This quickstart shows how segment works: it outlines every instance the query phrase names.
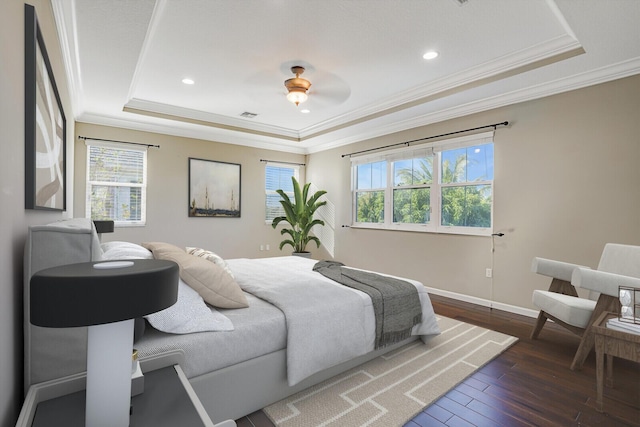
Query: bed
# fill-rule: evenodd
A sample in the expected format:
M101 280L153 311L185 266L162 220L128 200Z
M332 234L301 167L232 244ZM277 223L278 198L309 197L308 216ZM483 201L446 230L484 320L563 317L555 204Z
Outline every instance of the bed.
M171 308L136 321L145 327L134 342L140 358L144 358L178 350L184 354L183 369L202 403L214 422L239 418L413 340L425 340L440 333L428 294L419 282L403 279L414 285L422 315L406 339L378 348L376 319L371 298L362 292L339 284L312 270L318 261L293 256L256 259L223 259L201 248L176 248L169 244L153 242L140 245L128 242L100 242L92 222L87 219L70 219L47 225L30 227L25 248L24 272L27 285L32 274L44 268L71 263L116 259L149 258L177 259L181 267L178 302ZM30 385L75 374L86 370L86 328L49 329L30 325L29 287L25 286L24 304L25 370L25 393ZM183 261L203 267L202 260L216 268L212 270L234 284L231 290L216 288L198 289L210 272L208 266L206 276L198 276L196 286L187 272L201 272L186 265Z

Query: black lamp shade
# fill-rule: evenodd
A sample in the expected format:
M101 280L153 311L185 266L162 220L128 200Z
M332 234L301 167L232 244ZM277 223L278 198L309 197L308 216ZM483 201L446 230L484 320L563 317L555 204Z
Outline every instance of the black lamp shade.
M96 232L100 234L105 233L110 233L114 232L114 221L112 220L93 220L94 224L96 228Z
M164 260L128 260L132 265L126 267L109 269L95 269L94 264L104 264L110 262L92 262L60 266L39 271L32 276L30 282L30 322L37 326L62 328L105 324L135 318L159 311L172 305L177 301L179 268L176 263Z

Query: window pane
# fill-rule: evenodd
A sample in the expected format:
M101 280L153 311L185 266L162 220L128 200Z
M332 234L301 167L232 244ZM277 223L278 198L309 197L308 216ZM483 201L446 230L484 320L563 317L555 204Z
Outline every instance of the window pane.
M491 227L491 208L492 190L490 185L481 185L477 186L465 186L443 187L442 192L441 224L446 226L482 227L487 228Z
M451 150L443 151L441 155L441 163L442 177L441 182L446 184L453 183L471 182L481 180L493 180L493 143Z
M493 179L494 166L493 162L494 152L494 148L493 144L478 145L480 146L469 147L467 150L467 157L468 161L467 170L467 181L471 182L481 180L489 181Z
M381 162L377 162L372 164L372 179L371 184L372 182L372 188L382 188L386 187L386 183L387 169L386 161Z
M142 221L142 189L138 187L129 187L107 186L93 185L91 189L91 219L96 220L135 221Z
M380 223L384 223L384 191L373 191L371 192L358 192L356 195L356 222Z
M432 161L433 157L429 157L427 158L418 158L395 161L393 165L394 169L394 186L405 186L431 184L432 182L432 172L433 174Z
M467 161L465 148L461 148L459 149L443 151L441 154L441 174L442 172L441 183L451 183L466 182L466 165Z
M298 178L298 168L294 166L290 167L284 166L266 165L265 170L265 220L270 221L277 217L286 215L280 203L281 197L275 190L282 189L292 200L294 199L292 177Z
M90 146L90 154L89 177L90 181L130 183L143 184L143 166L145 153L141 151L94 146Z
M404 223L425 224L430 221L430 188L416 188L414 189L398 189L393 191L393 221L396 223Z
M281 197L278 193L266 194L266 215L265 219L268 221L272 221L276 217L280 216L284 216L284 211L280 203ZM288 194L291 198L294 196Z
M273 191L281 189L288 193L293 191L293 186L291 177L295 176L295 169L288 167L279 167L266 165L266 190L271 190Z
M146 189L146 151L96 145L88 145L88 166L87 216L95 220L114 220L118 224L126 223L145 224L144 209Z
M377 162L359 165L357 167L357 189L373 189L386 187L386 160L381 162Z

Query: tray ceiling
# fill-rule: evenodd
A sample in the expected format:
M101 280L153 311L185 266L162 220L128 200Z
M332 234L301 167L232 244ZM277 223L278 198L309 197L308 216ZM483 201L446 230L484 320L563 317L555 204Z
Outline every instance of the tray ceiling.
M79 121L301 153L310 153L393 132L640 73L640 47L637 25L640 20L640 2L635 0L470 0L462 5L456 0L325 0L321 1L101 0L52 0L67 73L72 86L74 118ZM294 64L306 67L304 75L312 84L308 101L297 107L286 100L285 80L293 76L290 69ZM439 51L439 57L428 61L421 57L427 50ZM183 77L195 80L193 85L182 84ZM245 112L256 114L252 119L242 116Z

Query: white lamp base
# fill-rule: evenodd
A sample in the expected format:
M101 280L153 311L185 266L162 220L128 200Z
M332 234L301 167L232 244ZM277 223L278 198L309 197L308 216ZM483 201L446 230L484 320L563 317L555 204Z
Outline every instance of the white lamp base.
M88 327L86 410L86 427L128 427L130 418L132 349L134 329L134 319L92 326Z

